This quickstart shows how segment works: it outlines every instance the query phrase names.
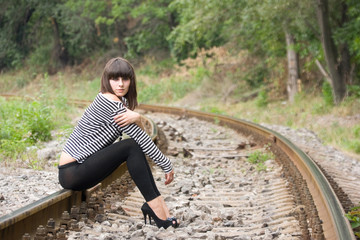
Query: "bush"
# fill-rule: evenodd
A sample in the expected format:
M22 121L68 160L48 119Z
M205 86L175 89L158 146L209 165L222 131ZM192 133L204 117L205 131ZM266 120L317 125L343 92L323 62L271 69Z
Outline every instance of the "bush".
M44 44L34 49L34 51L30 54L28 58L27 63L32 70L36 70L36 68L39 68L40 71L46 71L50 64L49 59L51 59L51 53L53 45L52 42L48 42L47 44Z
M324 81L322 85L322 89L323 97L324 101L327 106L333 106L334 103L334 99L333 98L331 85L326 81Z
M13 101L5 101L4 99L0 99L0 123L1 127L0 132L0 153L6 157L13 158L27 149L25 148L31 146L40 141L47 141L51 139L51 131L54 127L51 121L51 113L50 108L36 101L30 102L25 102L17 100Z
M360 98L360 86L358 85L348 85L347 87L349 96L352 97L356 98Z
M254 66L247 71L246 71L244 79L249 86L255 88L259 87L264 83L264 79L269 75L268 70L265 64L263 63L261 63Z
M16 44L10 40L6 34L7 33L1 32L0 35L0 46L1 44L0 53L0 69L7 68L11 68L19 66L23 58L23 55Z
M348 149L358 154L360 154L360 140L356 139L347 139L343 141L343 143L347 149Z
M258 95L256 101L257 108L258 107L266 107L268 104L268 96L266 91L265 90L261 90Z
M250 154L247 161L252 164L255 164L258 171L264 171L266 170L265 161L266 161L270 159L274 159L274 155L268 148L268 146L266 146L266 150L265 152L258 150Z
M360 202L359 205L352 208L350 212L346 213L345 215L348 219L349 220L351 225L354 230L354 234L359 238L360 238Z

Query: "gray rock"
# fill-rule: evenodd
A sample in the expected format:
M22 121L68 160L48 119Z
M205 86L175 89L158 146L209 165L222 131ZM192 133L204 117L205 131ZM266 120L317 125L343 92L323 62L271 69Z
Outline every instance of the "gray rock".
M155 235L156 239L161 240L176 240L177 238L175 233L169 230L165 230L167 231L160 231ZM170 228L172 228L171 226Z
M108 227L112 226L110 222L108 221L103 221L101 224L104 226L110 226Z
M58 149L53 147L48 147L46 148L40 149L37 151L37 155L40 160L47 160L56 158L56 155L58 151Z
M131 235L131 239L140 237L144 236L144 233L142 229L141 229L134 231Z

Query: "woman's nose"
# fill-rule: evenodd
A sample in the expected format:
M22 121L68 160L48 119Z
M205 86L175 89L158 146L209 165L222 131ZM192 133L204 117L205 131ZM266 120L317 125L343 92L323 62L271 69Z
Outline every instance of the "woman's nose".
M123 86L123 79L121 78L119 78L119 86Z

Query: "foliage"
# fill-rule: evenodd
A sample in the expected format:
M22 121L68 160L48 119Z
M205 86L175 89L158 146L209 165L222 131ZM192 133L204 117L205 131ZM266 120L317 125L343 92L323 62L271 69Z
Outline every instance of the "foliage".
M91 19L93 24L96 29L96 35L104 40L105 47L117 49L121 55L133 58L151 49L158 48L163 48L168 49L168 45L166 41L166 36L170 33L171 23L169 16L171 13L167 7L170 1L166 0L157 1L113 0L107 2L101 1L94 1L88 0L84 2L75 0L68 0L66 5L74 11L81 13L81 18L87 19Z
M26 147L31 146L40 141L48 141L51 137L51 131L54 126L51 120L51 112L50 108L37 101L27 102L18 100L12 101L5 101L4 99L0 99L0 122L1 126L0 135L0 153L7 157L13 158L26 149Z
M261 108L263 108L267 106L268 104L268 96L266 90L261 90L258 95L257 99L256 100L256 105Z
M19 66L23 57L23 54L22 54L20 49L18 49L15 43L9 39L7 37L5 32L4 31L0 31L0 45L2 46L0 49L0 69L5 68L10 68L14 67Z
M218 107L214 106L206 106L204 107L203 108L202 106L201 111L209 112L215 114L221 114L225 115L225 112L219 109Z
M327 106L332 106L334 103L333 97L332 90L330 83L329 83L326 81L324 81L322 85L322 92L324 101Z
M355 236L356 236L360 238L360 206L360 202L359 205L352 208L350 212L346 213L345 216L347 217L351 224L351 226L355 231L354 230ZM356 231L357 230L359 231Z
M331 142L339 146L343 149L352 152L356 154L360 154L360 125L358 124L348 127L340 125L338 122L335 122L331 124L331 128L323 128L319 131L319 135L324 141Z
M41 86L36 88L36 93L40 94L32 99L12 99L6 100L0 97L0 155L2 160L22 159L28 161L28 165L34 168L39 164L35 161L30 160L35 153L36 146L42 142L50 141L53 138L52 131L62 125L62 130L70 128L69 124L64 124L69 122L69 118L73 108L69 106L65 92L65 87L63 83L62 74L57 75L56 87L53 85L55 81L51 81L50 77L46 74L39 80ZM24 75L26 73L21 73L20 76Z
M253 152L249 154L247 161L252 164L256 164L256 169L259 171L264 171L266 170L266 166L264 165L265 161L269 160L270 159L274 159L274 155L268 148L268 146L266 146L266 152L258 150Z
M228 20L225 16L231 17L232 16L228 11L240 1L233 1L235 0L226 1L206 0L194 1L173 0L169 6L171 10L177 13L176 19L178 24L170 33L167 38L170 44L173 56L179 59L184 59L190 56L195 56L198 50L205 47L207 49L213 46L218 46L224 43L223 35L224 23Z
M138 96L138 101L144 103L150 103L157 102L161 102L161 96L164 96L165 94L165 88L163 84L161 83L152 84L148 86L145 85L141 83L138 84L140 90Z
M203 72L200 67L197 72L190 74L194 77L187 79L176 77L166 78L157 83L153 83L147 86L144 82L139 82L139 94L138 98L139 102L146 103L160 102L167 103L176 101L182 98L187 94L195 89L201 82L204 76Z
M315 102L311 107L311 114L318 115L322 115L328 113L331 109L331 105L329 105L323 102Z
M347 21L341 26L335 30L334 37L337 44L342 44L346 43L349 47L349 50L352 56L353 62L360 63L360 2L356 0L346 0L342 2L347 5ZM359 71L357 74L358 82L359 84Z
M347 86L349 96L355 98L360 98L360 85L348 85L348 88Z
M284 75L287 73L286 64L280 64L286 57L285 31L292 34L295 39L294 50L299 54L302 81L307 82L310 88L322 89L317 84L317 69L313 68L316 59L324 63L324 58L319 31L317 24L314 1L276 0L251 1L241 0L201 0L197 1L179 0L112 0L104 1L82 0L63 0L57 1L35 0L18 0L10 1L0 0L0 45L0 70L20 67L24 64L37 74L48 71L51 75L66 65L79 65L79 69L97 55L97 65L101 64L111 57L119 55L134 59L145 54L156 55L158 49L172 54L172 61L176 60L182 66L187 65L181 60L197 59L200 54L204 64L198 66L211 73L203 79L210 79L207 88L213 84L211 94L216 90L219 95L226 95L230 92L236 92L240 98L248 91L263 85L272 85L277 93L268 93L268 98L275 96L281 98L285 93ZM360 20L360 4L358 0L335 1L328 1L330 12L332 36L339 50L348 47L353 71L349 93L355 97L359 95L356 89L360 83L360 42L359 38ZM186 80L182 82L177 78L168 77L162 85L166 86L166 91L161 90L161 86L151 86L142 99L149 101L152 87L156 93L162 94L172 100L178 99L190 90L200 86ZM247 52L247 58L244 62L234 61L225 66L211 50L224 45L230 52L223 58L239 57L239 53ZM24 87L33 78L31 74L31 78L18 78L18 87ZM261 105L266 105L267 100L262 93L257 101ZM327 110L320 104L314 111ZM177 91L173 96L169 93L173 88ZM141 87L146 87L149 83L144 83ZM227 95L222 100L226 101Z
M0 42L1 46L0 53L0 69L19 66L23 57L27 53L27 49L23 46L19 45L23 42L23 37L25 30L24 26L22 26L22 22L25 21L24 18L31 12L31 8L25 5L25 1L17 0L10 2L2 0L0 3L0 7L2 10L0 13Z
M175 60L174 62L172 58L166 58L162 60L157 60L153 57L147 57L149 58L145 58L144 64L142 65L136 70L139 75L153 78L157 78L162 77L160 76L166 72L168 72L175 67Z
M170 34L172 25L172 11L168 6L171 1L169 0L162 0L160 1L144 1L135 7L130 10L130 16L136 19L141 19L141 22L135 30L134 28L134 33L124 39L128 50L127 55L133 57L140 55L145 52L149 50L158 48L168 50L169 45L165 37Z
M259 87L264 83L264 79L268 76L268 70L265 64L263 63L259 63L261 64L257 64L245 72L244 80L246 81L248 85L254 88L258 88Z
M228 0L224 1L212 0L189 1L183 0L111 0L107 1L77 0L48 1L42 0L19 0L9 1L1 0L0 25L0 69L21 66L25 59L29 66L40 65L45 69L51 64L56 68L69 64L77 64L99 52L105 53L104 58L120 55L132 58L160 49L170 51L175 59L180 61L189 57L196 57L201 49L210 49L216 46L227 45L234 53L246 49L251 56L257 56L262 61L248 68L245 80L257 88L274 71L274 62L286 57L285 31L296 37L294 48L301 58L302 67L309 69L316 59L324 60L316 17L315 9L308 7L314 5L314 1L276 0L253 1L237 0ZM360 21L360 3L356 0L346 0L342 1L329 1L330 17L335 43L344 48L348 47L354 70L354 84L359 85L360 43L359 37ZM56 64L57 60L63 64Z
M350 131L346 131L348 130L341 127L338 127L338 136L339 136L338 140L344 148L353 152L360 154L360 125L358 124L354 126L353 126L351 130ZM346 132L345 134L342 132Z

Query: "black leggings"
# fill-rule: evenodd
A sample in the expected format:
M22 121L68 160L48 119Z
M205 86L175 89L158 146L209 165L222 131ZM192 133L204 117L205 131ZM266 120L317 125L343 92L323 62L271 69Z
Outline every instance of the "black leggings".
M113 172L116 168L126 161L128 170L130 175L146 201L149 201L161 195L157 188L151 171L142 149L139 146L133 139L125 139L109 146L95 153L86 159L83 163L73 162L59 166L59 182L63 188L79 191L87 189L94 186L100 182Z

